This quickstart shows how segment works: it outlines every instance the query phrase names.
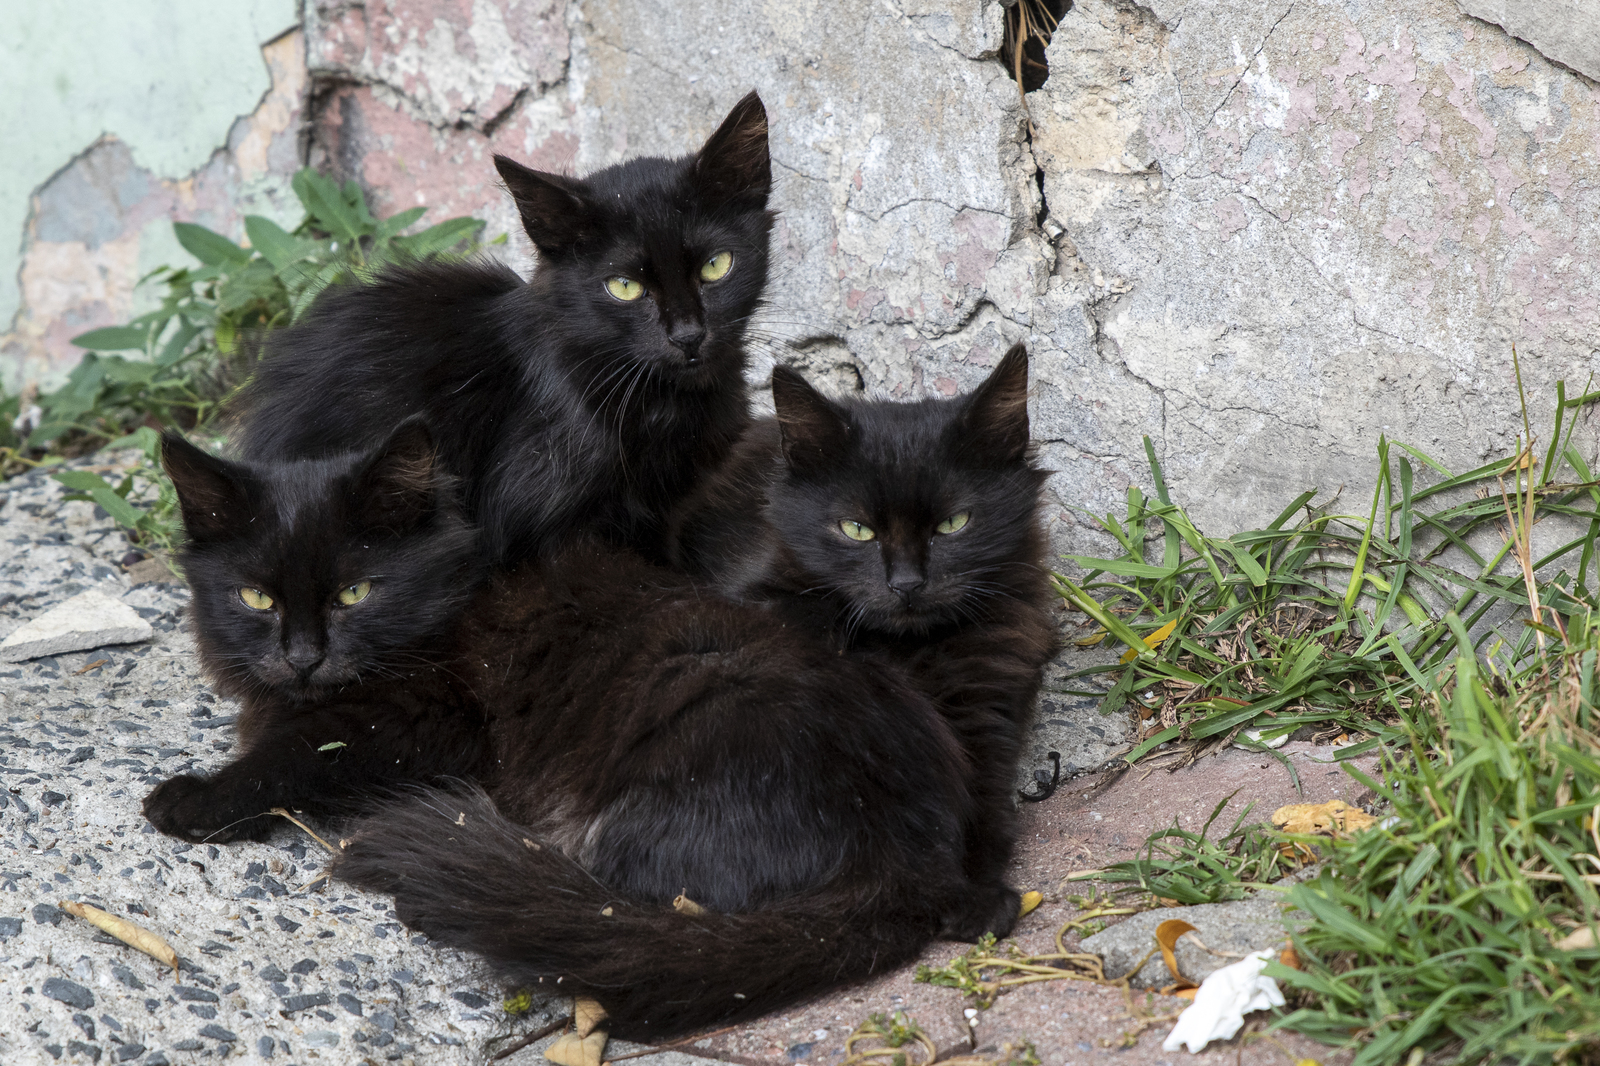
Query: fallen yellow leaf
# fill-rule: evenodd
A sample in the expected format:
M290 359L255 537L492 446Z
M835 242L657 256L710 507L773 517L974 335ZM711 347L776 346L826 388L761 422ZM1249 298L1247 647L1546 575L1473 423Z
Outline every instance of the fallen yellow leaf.
M544 1050L545 1059L562 1066L601 1066L608 1035L604 1030L597 1030L582 1038L575 1031L565 1034Z
M1593 949L1596 945L1595 938L1591 927L1586 926L1577 929L1552 944L1557 950L1570 951Z
M1279 808L1271 817L1272 823L1284 832L1304 835L1317 834L1329 836L1347 835L1370 827L1376 823L1376 818L1339 800L1321 804L1293 804Z
M1029 891L1022 894L1020 902L1018 915L1019 919L1035 910L1043 901L1042 893L1035 891Z
M673 908L680 913L697 916L703 915L707 913L704 907L689 898L684 894L679 894L672 902Z
M59 907L66 912L89 922L98 928L140 951L173 968L175 981L178 976L178 960L174 949L160 936L135 924L92 906L72 901L59 901Z
M1077 640L1073 643L1080 647L1087 647L1096 645L1102 642L1109 632L1102 629L1089 637Z
M586 1038L600 1025L605 1022L608 1016L604 1008L595 1000L584 997L575 997L573 1015L575 1030L580 1037Z
M1160 923L1157 928L1155 937L1165 963L1173 977L1180 982L1187 982L1177 967L1174 951L1176 941L1184 934L1195 930L1194 926L1180 919L1170 919Z
M1302 970L1303 967L1297 953L1292 945L1287 945L1280 953L1279 962L1286 967L1297 970Z
M1177 621L1176 618L1143 639L1146 650L1151 650L1156 648L1167 639L1176 628ZM1131 648L1120 657L1120 662L1125 664L1134 660L1140 653L1140 649Z

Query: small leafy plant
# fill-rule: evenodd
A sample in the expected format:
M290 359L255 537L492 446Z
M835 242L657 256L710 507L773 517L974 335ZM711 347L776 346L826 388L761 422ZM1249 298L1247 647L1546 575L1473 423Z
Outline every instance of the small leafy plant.
M233 391L249 379L263 334L296 322L322 290L334 283L370 280L388 264L475 252L484 222L463 216L408 234L426 211L419 206L380 220L373 215L360 188L352 180L340 185L308 168L294 175L291 185L306 213L292 231L260 215L244 218L249 248L195 223L174 223L176 238L200 265L158 268L139 282L162 287L161 305L123 325L92 330L73 339L86 353L61 387L26 404L18 395L0 400L0 467L8 472L108 445L141 448L144 460L115 486L90 471L65 471L53 475L81 498L98 503L142 545L168 549L177 531L176 501L160 467L158 429L171 426L204 430Z

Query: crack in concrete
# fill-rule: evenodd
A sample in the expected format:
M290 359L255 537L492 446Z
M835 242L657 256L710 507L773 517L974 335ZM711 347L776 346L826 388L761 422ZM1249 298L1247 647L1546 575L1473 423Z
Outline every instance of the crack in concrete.
M988 214L1010 221L1010 216L1004 212L966 204L955 205L937 198L923 197L913 197L884 209L876 215L847 201L845 205L847 210L870 219L875 222L881 222L887 216L906 207L920 203L932 203L945 207L955 213L970 211Z
M1255 61L1264 49L1266 44L1281 23L1293 11L1294 5L1292 1L1262 37L1259 44L1246 62L1242 70L1207 118L1205 125L1208 129L1214 123L1217 115L1232 97Z

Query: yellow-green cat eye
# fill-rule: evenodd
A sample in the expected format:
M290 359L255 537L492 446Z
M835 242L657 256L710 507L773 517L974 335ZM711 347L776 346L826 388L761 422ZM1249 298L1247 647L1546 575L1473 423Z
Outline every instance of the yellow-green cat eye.
M263 611L271 609L274 602L270 596L255 588L241 587L239 593L241 601L252 610Z
M350 606L358 603L367 598L371 590L371 581L363 581L341 589L337 596L338 602L343 605Z
M712 282L720 280L728 274L731 269L733 258L729 251L721 251L711 256L700 268L700 276L703 281Z
M840 530L850 539L863 542L875 539L875 533L870 527L852 520L844 520L840 522Z
M631 302L640 298L644 293L644 289L640 281L624 276L614 276L606 279L605 284L607 290L613 297L626 302Z
M940 534L952 534L962 529L969 521L971 516L970 512L961 512L945 519L936 526L936 532Z

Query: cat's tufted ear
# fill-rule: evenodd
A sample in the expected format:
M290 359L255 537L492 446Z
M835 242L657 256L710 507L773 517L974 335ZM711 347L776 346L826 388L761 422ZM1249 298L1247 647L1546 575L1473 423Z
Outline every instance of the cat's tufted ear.
M954 443L961 453L985 464L1006 465L1024 461L1027 456L1030 438L1027 404L1029 358L1023 344L1017 344L1010 349L985 381L967 397L962 415L951 428L957 436Z
M186 534L191 542L201 543L226 539L242 532L252 520L253 512L247 487L250 477L244 469L235 464L207 453L191 444L176 432L168 432L162 439L162 464L172 481L178 496Z
M558 254L572 247L594 229L594 215L584 196L581 183L574 179L530 169L503 155L494 156L496 168L514 200L526 232L541 253Z
M351 490L357 497L358 514L363 528L404 532L433 514L439 508L441 491L446 490L448 478L439 466L432 434L421 417L413 417L401 423L384 445L375 451L352 483Z
M698 153L695 162L695 178L702 197L709 203L720 205L742 200L755 208L765 207L771 186L771 169L768 144L768 126L765 108L757 93L752 91L739 101Z
M774 368L772 383L773 397L781 433L784 458L792 471L803 476L821 472L842 462L848 447L850 429L847 418L839 408L818 392L796 371L781 365Z

